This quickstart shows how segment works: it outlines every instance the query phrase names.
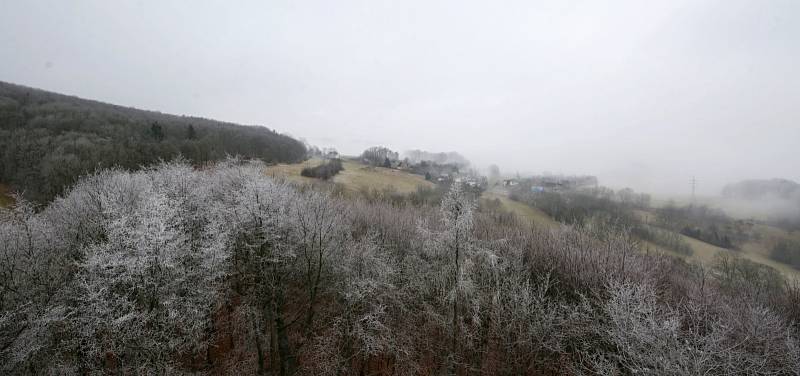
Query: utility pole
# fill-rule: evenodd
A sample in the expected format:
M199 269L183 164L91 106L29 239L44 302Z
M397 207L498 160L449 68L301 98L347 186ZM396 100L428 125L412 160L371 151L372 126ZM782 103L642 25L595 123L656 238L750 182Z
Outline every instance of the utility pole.
M696 179L693 175L691 183L692 194L691 199L692 197L692 205L695 205L696 203L696 198L695 194L696 188Z

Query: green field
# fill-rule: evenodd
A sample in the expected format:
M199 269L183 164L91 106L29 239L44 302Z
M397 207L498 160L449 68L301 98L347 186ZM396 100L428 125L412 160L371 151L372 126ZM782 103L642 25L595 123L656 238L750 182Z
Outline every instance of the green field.
M436 185L424 179L424 177L399 170L365 165L357 162L345 160L343 162L344 170L334 177L334 182L342 184L349 189L356 191L361 191L367 189L374 189L381 190L389 188L394 189L400 193L408 193L416 191L417 187L425 187L432 188Z
M427 187L432 188L436 185L426 180L421 176L409 173L401 170L370 166L354 161L346 159L342 161L344 169L331 180L335 183L342 184L348 191L357 192L365 190L376 190L393 189L400 193L408 193L413 192L419 187ZM318 159L311 159L297 164L281 164L268 167L266 173L271 176L282 177L295 182L310 183L320 180L300 176L302 168L316 166L324 161Z

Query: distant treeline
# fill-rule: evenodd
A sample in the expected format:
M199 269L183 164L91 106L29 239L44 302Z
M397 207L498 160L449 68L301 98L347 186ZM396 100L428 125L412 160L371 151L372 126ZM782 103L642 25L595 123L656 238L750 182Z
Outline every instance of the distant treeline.
M750 225L744 221L738 221L726 215L723 211L702 205L678 206L669 203L664 207L657 209L657 225L664 228L679 232L684 235L727 249L735 249L750 238Z
M409 150L404 153L404 157L412 164L417 164L421 162L430 162L442 165L451 164L463 168L469 166L470 162L465 157L458 153L453 151L449 152L431 152L420 150Z
M636 197L635 193L629 189L624 189L617 192L605 187L601 187L589 189L572 189L560 191L551 191L535 192L530 189L530 182L523 182L514 188L511 193L511 198L517 201L523 202L540 209L557 221L568 224L583 225L592 220L599 218L605 221L609 221L628 228L635 226L639 222L632 210L638 208L645 208L649 206L649 201L635 200L627 196Z
M675 232L665 226L661 228L642 221L635 213L635 209L649 209L649 196L642 194L638 194L629 188L622 189L616 192L606 187L601 187L586 189L570 189L559 192L531 192L529 182L518 185L511 193L511 198L538 208L557 221L567 224L583 226L593 222L605 223L621 229L625 229L638 238L659 245L666 247L678 253L690 256L693 252L692 247Z
M137 169L162 159L169 160L181 155L196 165L223 159L227 154L259 159L268 162L296 162L305 158L305 147L297 140L261 126L244 126L199 118L169 115L108 104L0 82L0 182L23 194L28 199L39 202L49 201L77 181L78 177L101 168L116 166L128 169Z

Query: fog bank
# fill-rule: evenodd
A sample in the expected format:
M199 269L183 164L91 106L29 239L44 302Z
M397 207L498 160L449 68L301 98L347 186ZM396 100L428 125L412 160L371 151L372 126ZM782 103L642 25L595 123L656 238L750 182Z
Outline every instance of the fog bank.
M480 167L498 163L503 172L597 174L602 184L657 193L690 194L692 176L697 179L697 193L716 194L727 183L743 179L780 177L800 181L797 152L800 148L800 79L796 68L800 59L800 1L687 1L653 2L513 1L496 4L470 1L342 2L195 2L13 1L4 3L0 19L0 80L136 107L267 126L352 155L370 146L384 145L396 150L458 151Z

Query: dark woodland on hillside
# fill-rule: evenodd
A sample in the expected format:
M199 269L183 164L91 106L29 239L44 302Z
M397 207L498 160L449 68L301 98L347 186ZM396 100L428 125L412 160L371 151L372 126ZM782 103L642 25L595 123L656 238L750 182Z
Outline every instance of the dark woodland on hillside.
M112 105L0 82L0 181L31 200L42 203L52 199L76 182L79 176L104 168L113 167L137 169L161 160L171 160L180 154L196 165L223 159L228 155L238 155L270 162L295 162L305 158L305 147L298 141L260 126L243 126L205 119L170 115Z

